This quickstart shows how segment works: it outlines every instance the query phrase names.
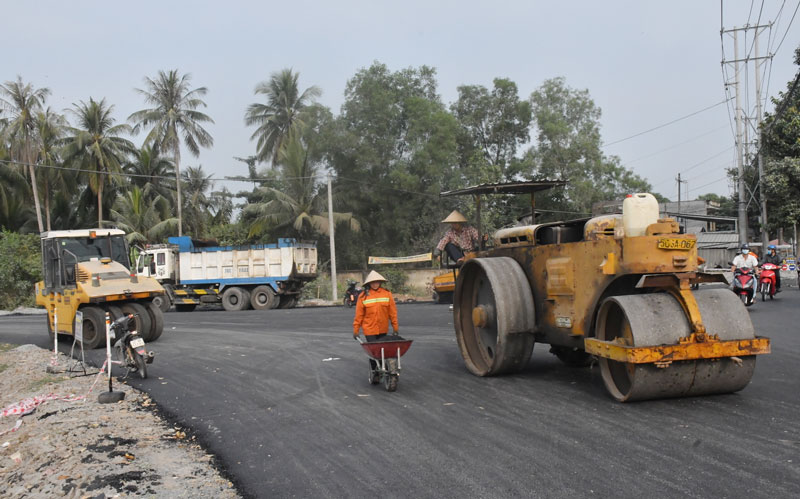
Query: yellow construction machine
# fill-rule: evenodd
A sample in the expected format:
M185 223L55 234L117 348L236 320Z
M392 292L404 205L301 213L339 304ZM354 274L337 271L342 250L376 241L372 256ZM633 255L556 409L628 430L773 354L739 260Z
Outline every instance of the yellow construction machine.
M623 203L623 213L570 221L511 227L497 231L489 247L484 247L464 263L459 272L454 291L454 322L458 344L468 370L481 377L518 371L528 363L535 343L550 344L552 353L569 365L586 366L596 358L607 390L618 402L732 392L745 388L754 373L756 355L770 353L769 339L756 336L745 305L725 286L711 283L727 283L722 276L698 272L696 235L680 233L678 224L673 219L659 218L657 201L649 194L636 194ZM531 194L531 212L535 213L534 194L564 183L547 181L482 185L444 193L440 195L475 195L479 213L482 194ZM691 287L708 282L695 291Z
M112 321L124 314L135 314L135 328L147 342L155 341L163 332L163 312L151 302L153 298L164 294L164 288L153 278L137 276L130 268L129 251L124 232L116 229L87 229L43 232L41 237L44 280L36 284L36 304L47 308L47 327L52 339L54 334L74 335L73 327L77 311L82 312L82 340L84 347L91 349L105 344L105 314L109 313Z

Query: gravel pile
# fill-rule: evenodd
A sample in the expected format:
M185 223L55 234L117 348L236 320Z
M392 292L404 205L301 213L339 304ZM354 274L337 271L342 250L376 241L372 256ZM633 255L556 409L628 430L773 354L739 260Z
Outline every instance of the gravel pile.
M147 395L119 382L114 382L114 390L125 391L125 400L112 404L98 404L97 395L108 388L105 377L88 393L98 376L71 377L67 374L48 374L45 369L50 365L52 353L32 345L25 345L15 348L0 344L0 488L2 497L58 497L79 498L129 496L212 498L238 497L233 485L213 467L213 457L205 452L197 442L182 429L167 423L156 414L155 405ZM28 399L27 408L35 404L30 398L57 398L37 406L31 413L23 416L12 414L2 416L3 412ZM61 355L56 372L65 371L67 358ZM73 400L87 394L83 400Z

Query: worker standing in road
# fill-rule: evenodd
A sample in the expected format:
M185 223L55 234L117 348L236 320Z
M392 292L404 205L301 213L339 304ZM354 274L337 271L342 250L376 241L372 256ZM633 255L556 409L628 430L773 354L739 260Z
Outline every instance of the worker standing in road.
M356 340L362 328L367 342L378 341L387 336L390 321L395 335L399 333L396 305L392 293L388 290L382 287L382 283L387 281L384 277L375 271L371 271L364 282L365 289L361 294L357 301L355 318L353 324L353 335Z
M767 255L763 258L763 263L770 263L775 265L779 268L775 272L776 282L776 286L775 293L781 292L781 287L780 268L782 264L782 259L778 255L776 245L770 244L767 248Z
M448 254L451 259L459 264L463 263L465 253L474 251L478 248L479 242L479 235L476 229L466 224L467 220L459 211L455 210L441 222L451 224L450 228L441 239L433 253L435 257L440 255L444 251Z

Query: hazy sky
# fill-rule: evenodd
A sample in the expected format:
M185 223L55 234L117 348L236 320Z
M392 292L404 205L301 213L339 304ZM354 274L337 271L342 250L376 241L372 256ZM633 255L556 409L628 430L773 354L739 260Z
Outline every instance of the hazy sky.
M722 73L721 10L719 1L624 2L616 1L549 2L535 1L372 1L217 2L195 1L4 1L0 6L0 80L7 81L21 75L25 81L52 89L50 105L61 111L77 101L104 97L115 106L115 115L120 122L145 105L133 88L144 88L143 78L171 68L192 74L192 85L208 87L206 112L217 122L208 128L216 144L196 159L184 151L182 165L201 165L216 177L246 174L246 166L231 157L253 155L256 147L242 118L248 105L258 100L253 93L254 85L287 66L300 73L300 87L318 85L323 91L320 102L338 114L346 82L358 70L378 61L394 70L426 64L437 69L440 96L447 105L456 99L459 84L480 84L491 88L493 77L511 78L525 99L548 78L563 76L571 88L586 89L603 112L601 124L606 153L619 156L624 164L652 182L655 191L674 199L678 196L674 177L682 171L691 198L707 192L731 194L724 169L734 165L733 107L722 105L653 132L615 144L619 140L721 102L726 98ZM762 84L772 97L794 77L793 51L800 43L800 14L788 30L799 1L767 0L724 2L722 24L726 29L747 24L776 22L760 39L760 53L778 50ZM742 58L752 45L752 31L738 44ZM733 40L725 35L726 56L733 59ZM753 80L749 85L749 108L755 108ZM247 185L228 185L234 191ZM143 136L132 139L139 145Z

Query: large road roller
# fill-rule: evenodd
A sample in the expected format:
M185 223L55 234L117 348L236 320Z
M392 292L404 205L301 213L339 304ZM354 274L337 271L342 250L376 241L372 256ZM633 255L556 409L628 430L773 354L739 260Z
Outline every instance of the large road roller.
M82 322L81 326L83 346L90 349L105 345L106 334L105 324L106 312L113 321L124 314L133 314L136 329L148 343L154 341L162 335L164 318L162 311L153 303L152 298L165 295L164 288L153 278L138 276L131 270L128 245L123 231L116 229L82 229L45 232L41 234L43 271L44 280L36 284L36 304L47 309L47 327L50 335L73 335L76 313L82 311Z
M519 371L528 364L535 343L550 344L550 351L569 366L587 366L597 361L607 391L619 402L734 392L746 387L753 375L757 355L770 353L769 339L756 336L747 310L726 285L725 277L698 271L696 235L682 233L676 220L659 217L658 203L651 194L634 194L624 200L622 213L562 222L515 226L497 231L487 246L469 255L458 274L454 294L454 323L458 344L468 370L479 377ZM531 213L535 213L535 193L563 184L555 180L482 185L441 193L441 196L474 195L480 220L481 196L492 194L530 194Z

